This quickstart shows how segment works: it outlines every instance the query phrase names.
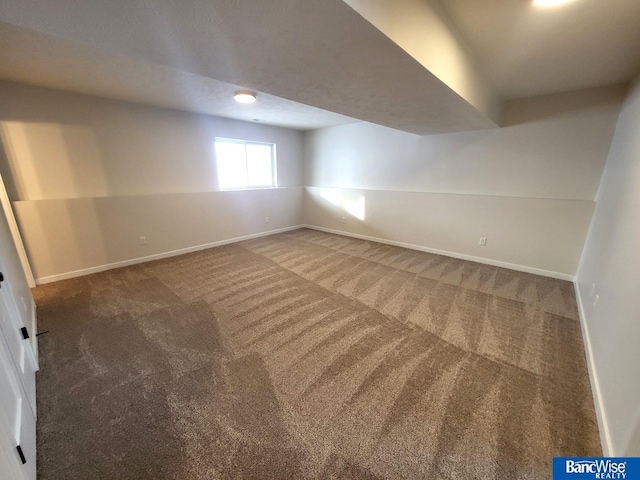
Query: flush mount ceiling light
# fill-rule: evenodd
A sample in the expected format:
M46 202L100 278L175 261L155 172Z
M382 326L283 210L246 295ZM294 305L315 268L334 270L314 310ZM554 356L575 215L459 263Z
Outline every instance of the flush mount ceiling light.
M234 98L236 102L244 104L250 104L255 102L256 100L257 95L255 92L247 91L238 91L234 93Z
M557 6L571 2L573 0L533 0L534 5L542 7L550 7Z

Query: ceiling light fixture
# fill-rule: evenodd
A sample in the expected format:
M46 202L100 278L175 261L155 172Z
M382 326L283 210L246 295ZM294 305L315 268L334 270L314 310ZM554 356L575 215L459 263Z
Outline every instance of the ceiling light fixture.
M238 91L234 93L234 98L236 102L244 104L250 104L255 102L256 100L257 95L255 92L247 91Z
M533 0L534 5L542 7L549 7L558 6L567 3L571 2L573 0Z

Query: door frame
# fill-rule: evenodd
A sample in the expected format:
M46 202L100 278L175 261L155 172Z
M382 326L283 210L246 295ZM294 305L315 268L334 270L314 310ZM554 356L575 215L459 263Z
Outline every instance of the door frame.
M4 211L23 270L28 284L30 288L34 288L36 284L20 232L5 186L4 181L0 173L0 202Z

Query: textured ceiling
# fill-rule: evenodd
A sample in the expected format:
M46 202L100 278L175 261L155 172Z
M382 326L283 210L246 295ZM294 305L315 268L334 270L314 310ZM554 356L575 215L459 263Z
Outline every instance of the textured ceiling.
M103 53L122 55L134 60L189 72L356 118L419 134L423 134L496 127L492 122L341 0L217 0L160 0L156 1L100 0L5 0L0 3L0 20L28 29L61 37Z
M53 88L161 106L304 129L364 120L419 134L492 128L497 125L418 60L423 40L411 42L412 36L396 43L342 0L60 0L1 0L0 5L0 78ZM530 0L395 0L394 8L438 5L444 22L465 45L458 49L476 57L469 59L504 98L522 97L625 82L640 70L640 0L574 0L565 6L546 10L535 9ZM247 109L229 100L238 86L258 90L260 102ZM448 63L447 51L436 40L423 46L430 56ZM361 5L387 5L377 0L350 2ZM469 87L473 75L461 77ZM412 43L406 50L398 44ZM421 28L417 19L412 28Z
M640 71L640 0L574 0L564 5L548 8L536 7L530 0L439 0L441 4L471 48L487 76L505 98L525 97L627 82Z
M107 54L54 36L40 33L0 22L0 78L13 81L108 98L231 118L302 130L349 123L357 120L345 116L264 93L259 93L259 101L252 105L239 105L233 99L233 93L240 88L231 84L173 68L132 60L122 55Z

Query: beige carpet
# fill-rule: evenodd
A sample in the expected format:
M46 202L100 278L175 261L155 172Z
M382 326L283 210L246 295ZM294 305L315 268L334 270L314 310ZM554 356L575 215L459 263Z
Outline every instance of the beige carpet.
M341 478L356 479L418 478L435 479L550 479L552 456L601 455L599 440L572 284L565 282L420 252L304 229L38 287L35 291L41 330L51 330L40 340L41 370L38 374L38 471L41 479Z

